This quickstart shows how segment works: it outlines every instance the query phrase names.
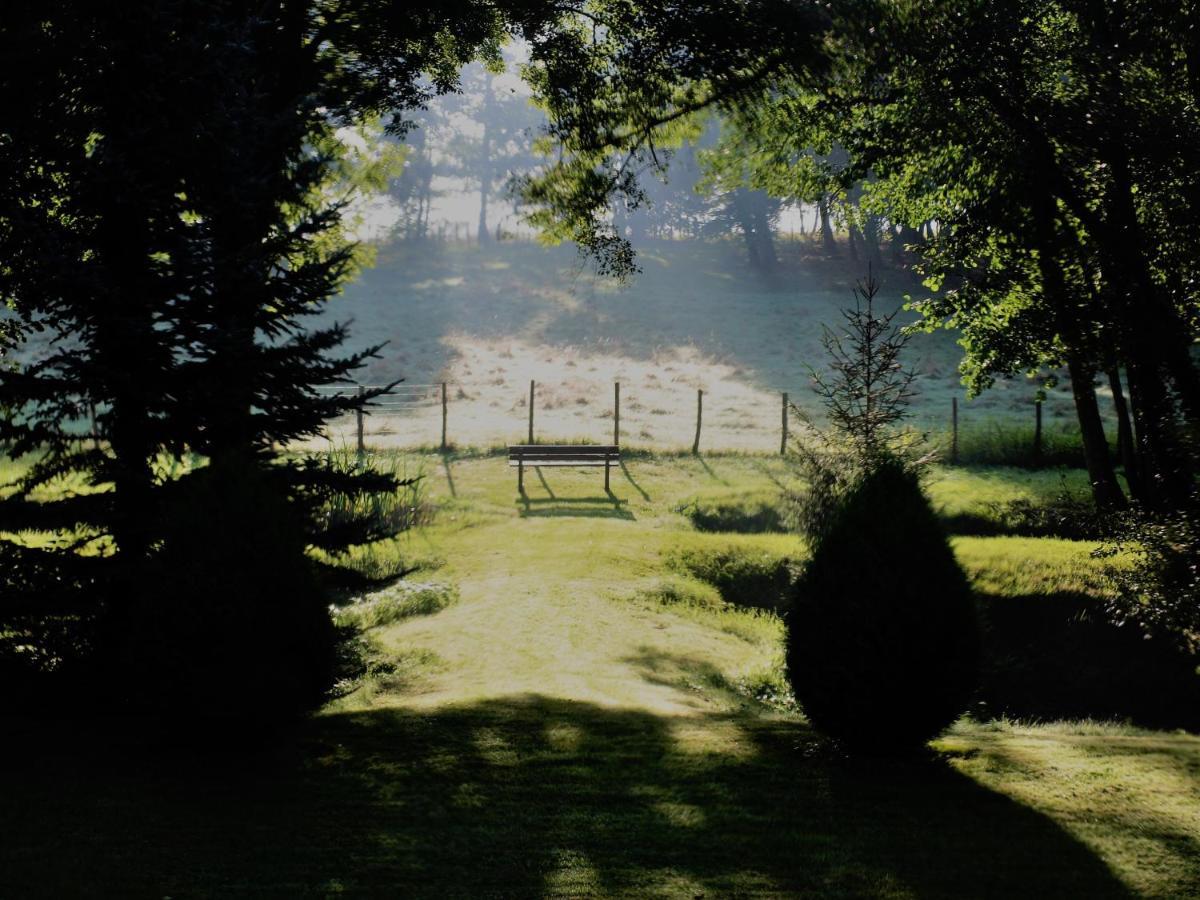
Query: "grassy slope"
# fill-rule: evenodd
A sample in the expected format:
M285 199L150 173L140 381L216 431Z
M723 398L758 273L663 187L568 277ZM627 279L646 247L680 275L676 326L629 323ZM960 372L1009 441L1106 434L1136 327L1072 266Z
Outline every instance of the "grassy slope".
M399 673L333 705L280 752L248 753L237 735L205 735L230 754L191 754L191 737L151 755L62 753L54 744L88 742L88 735L33 732L46 754L10 783L0 821L0 894L99 893L175 895L257 892L269 895L397 894L407 896L890 896L1180 896L1200 892L1200 740L1190 736L1081 725L1035 727L958 725L931 760L884 763L847 762L832 755L795 714L768 710L729 689L741 677L774 662L779 631L768 626L730 633L719 614L686 614L624 598L664 577L664 556L674 548L727 539L691 532L674 508L689 496L767 491L781 471L774 459L633 459L606 497L598 472L554 471L527 478L528 503L516 498L515 478L498 458L426 463L432 490L446 504L437 524L390 551L446 562L435 576L457 582L462 601L438 614L378 629L377 639L396 659ZM1083 586L1091 579L1088 546L1065 541L970 538L955 542L964 564L993 591L1018 593ZM1053 479L1022 486L957 471L933 485L942 502L961 502L983 484L995 491L1055 490ZM800 549L791 537L739 536L776 552Z
M538 380L537 427L545 437L597 439L611 431L612 381L622 381L622 425L629 442L660 449L691 446L696 388L706 389L704 447L764 451L778 445L779 391L789 391L793 402L812 407L807 365L822 366L821 325L838 325L841 310L853 303L852 282L863 274L844 264L799 257L795 245L783 248L784 262L776 278L766 280L750 272L735 250L721 245L664 243L640 255L644 271L625 287L588 275L571 249L505 244L483 249L435 244L381 247L377 260L328 310L327 319L352 320L352 346L359 348L390 342L361 375L367 382L380 383L403 377L412 386L450 380L450 441L478 447L519 438L524 428L529 379ZM962 352L949 332L914 336L906 360L919 373L915 420L922 428L947 429L952 396L959 397L964 454L999 427L1032 427L1034 386L1024 378L1002 381L976 400L967 402L956 371ZM433 402L394 419L381 412L366 422L371 441L382 447L436 444L440 433L440 403ZM1051 390L1045 406L1047 441L1064 429L1076 430L1068 383ZM890 271L884 275L884 306L894 308L906 293L923 294L906 274ZM402 396L425 395L416 387L404 387Z

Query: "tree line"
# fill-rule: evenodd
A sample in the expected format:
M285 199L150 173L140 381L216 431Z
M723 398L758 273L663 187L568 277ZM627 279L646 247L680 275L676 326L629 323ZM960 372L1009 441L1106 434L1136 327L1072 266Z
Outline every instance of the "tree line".
M658 151L687 120L716 108L728 124L722 135L721 174L777 197L800 197L821 203L856 194L859 232L888 223L916 248L930 294L920 306L929 327L951 326L962 333L965 378L974 391L998 378L1049 366L1069 371L1094 495L1100 507L1162 510L1190 504L1196 487L1200 394L1195 347L1200 325L1196 269L1200 199L1200 17L1194 2L1027 0L1023 2L835 3L811 6L766 0L729 9L703 3L677 15L651 4L597 3L589 8L598 28L580 28L542 54L534 81L563 155L525 188L537 221L584 246L613 271L628 272L636 263L625 236L610 227L603 212L616 196L639 197L638 169L666 165ZM1128 494L1117 479L1097 403L1096 382L1110 386L1120 421L1118 441Z

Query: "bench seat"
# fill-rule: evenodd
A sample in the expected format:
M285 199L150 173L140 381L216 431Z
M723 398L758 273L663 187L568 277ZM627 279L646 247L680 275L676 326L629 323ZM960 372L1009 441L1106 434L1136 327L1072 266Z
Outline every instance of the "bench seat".
M536 444L532 445L511 445L508 449L508 466L518 468L518 489L523 492L523 470L525 466L540 467L605 467L605 490L609 488L609 466L620 464L620 448L615 445L562 445Z

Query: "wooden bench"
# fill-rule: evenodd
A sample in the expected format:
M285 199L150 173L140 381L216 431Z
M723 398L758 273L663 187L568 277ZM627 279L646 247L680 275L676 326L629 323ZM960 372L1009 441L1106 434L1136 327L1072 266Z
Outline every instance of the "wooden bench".
M508 466L518 468L518 485L520 493L524 493L523 472L525 465L537 468L548 466L569 467L605 467L605 490L609 492L610 466L620 464L620 448L615 445L536 445L513 445L508 448Z

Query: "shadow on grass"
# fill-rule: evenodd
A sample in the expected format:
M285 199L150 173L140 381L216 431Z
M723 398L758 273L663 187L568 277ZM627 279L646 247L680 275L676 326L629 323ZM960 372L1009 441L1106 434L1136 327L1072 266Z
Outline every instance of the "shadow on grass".
M1200 677L1197 656L1178 649L1165 640L1146 640L1136 625L1115 626L1105 613L1101 599L1078 593L1056 592L1018 596L979 594L984 631L984 662L979 699L983 716L1005 716L1026 720L1047 720L1089 718L1132 722L1148 727L1200 731Z
M646 502L651 502L651 497L634 479L630 473L625 461L621 460L619 464L622 473L634 489L638 491L642 498Z
M457 492L451 468L451 455L447 452L441 452L440 456L447 484L451 497L457 498Z
M696 459L709 477L721 484L725 486L729 486L730 482L726 479L715 472L710 466L704 456L700 454L696 454Z
M797 722L726 716L673 718L535 696L521 696L429 713L386 710L318 717L280 751L252 753L232 734L226 760L173 749L95 752L104 741L71 727L6 742L8 752L21 751L20 778L9 778L0 810L0 894L8 896L76 895L83 889L106 895L387 895L417 897L660 895L665 896L1020 896L1123 897L1129 895L1100 861L1046 817L988 790L937 760L855 763L837 759Z
M585 517L618 519L628 521L636 521L635 515L624 506L624 502L610 494L604 497L570 498L534 498L524 497L519 501L522 507L519 512L522 518Z

